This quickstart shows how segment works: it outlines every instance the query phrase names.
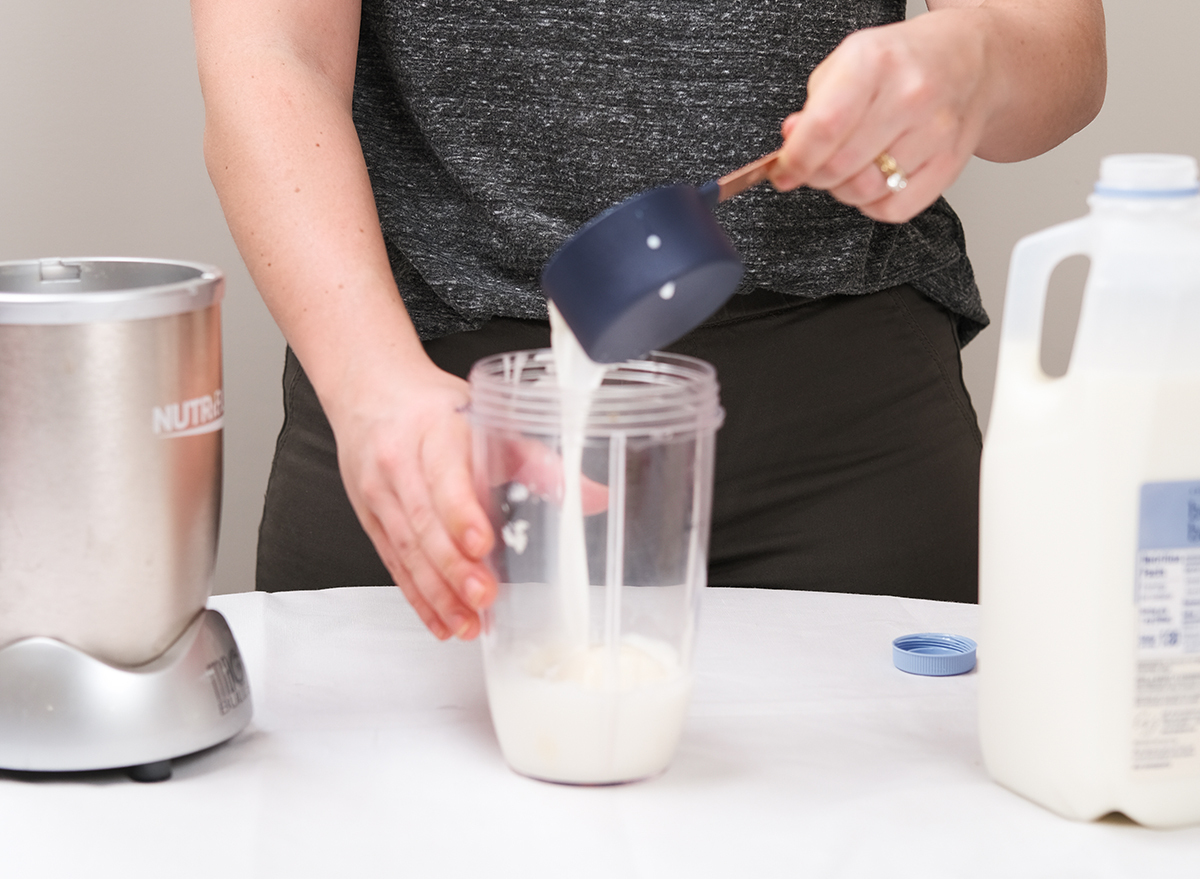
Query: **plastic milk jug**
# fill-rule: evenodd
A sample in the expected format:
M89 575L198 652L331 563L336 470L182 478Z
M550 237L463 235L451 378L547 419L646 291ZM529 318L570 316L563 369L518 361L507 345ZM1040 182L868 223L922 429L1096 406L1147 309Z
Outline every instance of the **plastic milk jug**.
M1088 215L1019 241L1010 266L994 402L982 463L980 575L980 729L986 768L999 783L1064 816L1087 821L1115 811L1145 825L1171 826L1200 822L1200 206L1195 159L1183 156L1121 155L1104 158ZM1076 253L1091 259L1070 367L1062 378L1050 379L1038 365L1046 287L1055 264Z

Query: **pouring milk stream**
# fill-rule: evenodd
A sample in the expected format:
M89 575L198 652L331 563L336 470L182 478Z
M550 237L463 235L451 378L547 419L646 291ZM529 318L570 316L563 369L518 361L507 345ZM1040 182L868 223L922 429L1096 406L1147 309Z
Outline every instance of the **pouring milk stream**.
M549 303L559 420L558 433L563 488L557 523L543 524L542 550L557 552L552 568L538 573L549 579L558 621L552 638L512 608L491 615L515 629L484 640L490 705L503 752L510 765L524 774L555 781L605 784L648 777L667 767L678 740L691 689L690 659L697 590L703 585L711 499L712 438L723 417L712 367L686 358L639 359L697 326L734 292L743 271L741 260L711 212L716 202L762 180L773 155L699 188L679 184L642 193L592 219L565 243L542 270L541 285ZM592 433L596 452L608 447L608 503L602 585L590 584L581 469L589 438L593 398L610 370L619 371L610 389L624 401L607 412L611 419ZM672 491L635 487L650 497L626 498L627 445L635 442L639 468L658 468L657 478ZM663 570L628 570L626 532L631 542L654 544L660 559L685 558L683 567L662 560ZM674 628L648 625L658 614L683 625ZM524 536L538 525L509 520ZM637 518L663 512L653 527ZM623 613L623 594L636 606ZM627 501L636 512L626 521Z
M590 585L582 494L582 462L592 398L610 368L589 359L555 307L551 304L552 349L561 397L561 461L563 484L558 530L556 580L551 589L559 615L558 638L516 659L488 669L489 700L501 745L508 762L520 773L548 780L581 783L610 783L644 778L663 770L670 760L677 743L690 695L691 681L673 645L646 636L621 633L620 579L599 588ZM592 640L592 596L597 592L604 594L599 608L605 616L602 639ZM621 559L609 560L620 578ZM610 501L620 504L610 488Z

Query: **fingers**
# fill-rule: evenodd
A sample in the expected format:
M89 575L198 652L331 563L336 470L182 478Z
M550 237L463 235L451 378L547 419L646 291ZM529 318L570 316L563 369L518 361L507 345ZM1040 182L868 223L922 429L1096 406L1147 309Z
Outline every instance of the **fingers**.
M884 183L881 194L879 187L864 183L863 190L876 193L874 198L859 199L859 194L842 191L833 194L840 200L856 206L866 215L879 221L893 223L905 222L918 214L934 202L957 177L966 163L951 153L938 153L912 171L907 173L907 185L900 193L892 193ZM877 168L874 175L883 176ZM902 161L896 157L901 167L905 167Z
M510 481L520 483L530 490L533 494L556 503L561 502L563 493L563 471L561 457L543 443L527 438L519 438L504 444L502 465L494 472L493 477L501 483ZM581 501L584 515L593 515L608 508L608 487L585 476L581 476Z
M848 39L813 71L808 83L808 97L803 111L788 116L782 128L785 139L769 178L776 188L785 191L804 185L822 188L848 178L862 163L855 160L853 151L845 152L848 141L869 117L879 78L873 56L860 50L856 41Z
M457 416L440 431L429 433L422 440L419 458L428 492L425 497L416 492L406 497L406 510L425 552L438 570L442 572L462 601L476 611L486 607L494 598L496 587L495 579L482 560L491 552L495 539L491 525L476 495L470 467L470 432L465 420Z
M465 575L462 568L471 564L446 547L453 544L434 520L433 508L421 478L414 478L415 467L397 470L395 479L383 477L391 463L384 458L379 477L364 485L360 519L392 576L428 628L439 638L457 637L469 639L479 632L478 608L465 601Z
M454 632L442 619L441 615L425 598L392 546L385 529L376 516L368 512L358 514L364 528L396 584L401 590L424 624L440 640L445 640L453 636Z
M834 197L875 219L890 222L906 221L927 207L953 182L968 160L982 133L982 117L977 110L976 78L969 75L971 58L947 52L945 40L934 40L926 27L906 23L863 30L849 36L810 76L806 106L786 119L781 127L785 140L770 180L778 189L787 190L802 185L826 190ZM907 186L893 191L878 161L883 152L893 157L906 176Z
M500 465L491 475L500 484L510 481L524 485L535 495L554 502L560 501L563 493L563 476L560 456L542 442L522 437L513 439L502 446Z
M608 487L583 475L581 479L581 498L582 512L586 517L604 511L608 508Z
M431 510L410 509L410 517L423 523L418 532L440 540L445 537L452 541L453 547L443 547L448 555L453 550L471 560L480 560L490 552L494 541L491 526L476 494L470 463L470 430L464 418L457 416L422 437L419 452L420 471L427 487ZM432 511L432 517L426 522L425 514Z
M473 639L481 630L480 612L494 600L498 584L485 561L494 541L491 526L474 490L471 472L469 427L457 409L461 402L455 394L432 393L425 403L400 417L379 419L339 442L340 464L350 501L385 565L426 626L439 638Z

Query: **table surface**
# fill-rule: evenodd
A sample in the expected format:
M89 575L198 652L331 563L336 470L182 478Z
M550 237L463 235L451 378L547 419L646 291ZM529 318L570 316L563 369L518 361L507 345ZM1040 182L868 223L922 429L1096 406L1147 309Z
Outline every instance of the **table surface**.
M50 777L0 772L0 876L240 877L381 876L660 877L808 876L817 877L1121 877L1200 874L1200 828L1156 832L1117 818L1082 824L1059 818L988 780L977 743L976 675L928 679L899 672L891 664L890 641L901 634L933 630L976 635L977 607L885 597L712 588L704 595L694 697L677 757L668 772L649 782L584 789L527 780L505 767L489 721L478 644L435 642L393 587L299 593L222 595L209 602L229 620L249 670L256 713L251 726L228 744L176 762L174 778L145 786L112 772Z

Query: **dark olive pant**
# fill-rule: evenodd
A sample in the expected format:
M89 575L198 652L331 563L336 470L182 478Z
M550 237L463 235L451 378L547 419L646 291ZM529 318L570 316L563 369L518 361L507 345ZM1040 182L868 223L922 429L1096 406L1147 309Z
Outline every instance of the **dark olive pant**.
M981 435L962 377L957 334L950 314L906 285L865 296L804 300L763 291L737 297L671 349L705 359L716 367L726 419L717 441L708 584L896 595L966 602L976 601L978 481ZM334 438L305 373L289 349L284 370L285 420L277 445L259 536L257 587L269 591L393 582L357 521L339 477ZM500 352L549 346L549 327L545 321L494 319L481 329L428 342L425 349L439 366L464 378L475 360Z

